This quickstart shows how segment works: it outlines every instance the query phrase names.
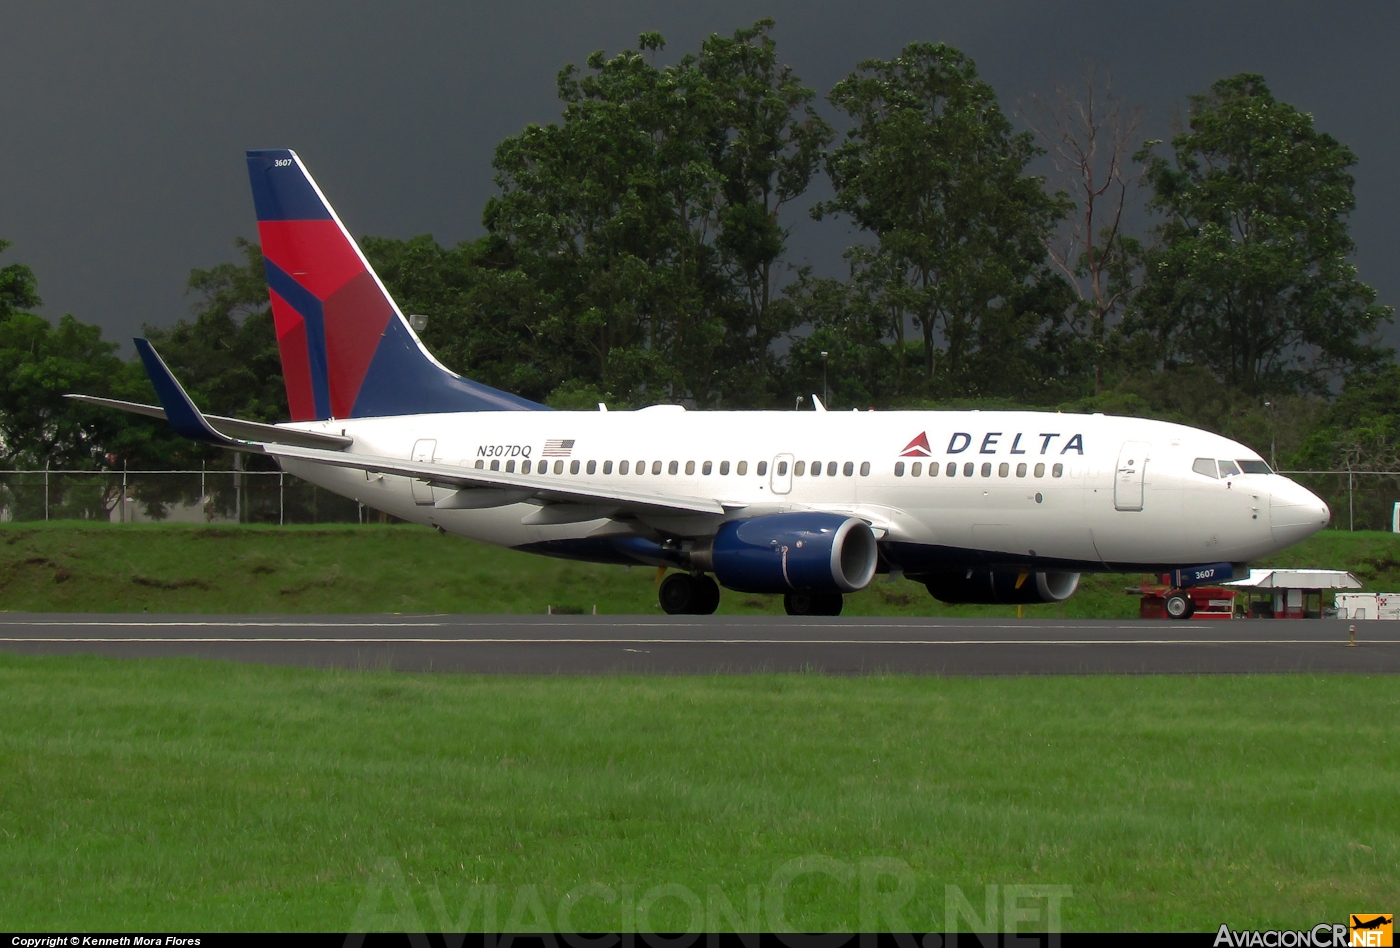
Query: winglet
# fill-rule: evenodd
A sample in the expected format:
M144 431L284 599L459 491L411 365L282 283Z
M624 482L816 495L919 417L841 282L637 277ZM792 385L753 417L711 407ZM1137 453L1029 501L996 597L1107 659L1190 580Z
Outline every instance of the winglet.
M249 443L230 439L212 427L193 402L148 340L138 337L133 341L171 426L176 433L191 440L227 448L256 451L261 449Z

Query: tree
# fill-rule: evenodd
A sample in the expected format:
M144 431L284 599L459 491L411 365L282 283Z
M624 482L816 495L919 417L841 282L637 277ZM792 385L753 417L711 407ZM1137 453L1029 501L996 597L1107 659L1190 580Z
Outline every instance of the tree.
M113 344L102 340L100 327L81 323L68 313L55 326L41 316L25 311L41 304L34 271L19 263L0 268L0 465L9 468L94 468L102 463L106 445L120 429L121 422L109 414L63 397L69 393L111 394L124 369ZM0 240L0 252L10 245Z
M1151 142L1138 154L1153 192L1149 207L1165 215L1147 259L1144 287L1138 298L1136 329L1150 340L1159 361L1183 360L1204 365L1229 384L1254 394L1302 391L1322 393L1340 372L1376 364L1386 354L1369 341L1380 325L1391 320L1391 309L1375 304L1375 291L1359 280L1348 258L1354 249L1346 219L1355 205L1350 169L1358 160L1350 149L1313 127L1313 118L1274 98L1260 75L1242 74L1216 82L1208 92L1191 97L1189 128L1172 139L1173 160L1154 154Z
M1136 290L1141 253L1140 242L1125 232L1125 214L1140 183L1141 167L1132 161L1132 142L1141 120L1140 108L1125 108L1121 99L1113 93L1111 77L1100 78L1095 69L1088 69L1078 90L1057 83L1048 98L1032 97L1031 120L1038 134L1045 140L1056 171L1077 204L1076 213L1068 214L1065 226L1046 244L1051 261L1069 282L1078 299L1072 327L1091 347L1095 394L1103 392L1110 328Z
M665 47L657 33L640 36L638 50L588 57L586 74L569 65L559 74L559 94L566 106L561 123L530 127L498 146L495 162L501 194L489 203L483 218L490 233L506 243L512 260L535 288L538 308L529 321L559 385L595 384L633 401L656 398L658 392L711 405L728 395L761 402L772 344L791 324L791 303L774 288L787 235L779 221L780 208L805 190L831 132L809 107L814 94L777 62L769 19L726 38L714 36L673 66L658 68L646 58Z
M937 368L957 390L976 381L968 369L979 340L1006 337L993 323L1022 324L1024 315L1008 304L1026 282L1041 278L1045 236L1069 206L1065 198L1046 194L1042 179L1025 174L1026 165L1039 153L1030 132L1015 134L997 103L994 89L978 77L974 63L950 46L915 43L891 61L867 60L834 88L828 99L854 121L845 141L825 162L837 196L815 209L814 216L843 212L877 239L874 254L866 259L878 271L895 275L882 289L886 305L921 328L925 378L931 382Z

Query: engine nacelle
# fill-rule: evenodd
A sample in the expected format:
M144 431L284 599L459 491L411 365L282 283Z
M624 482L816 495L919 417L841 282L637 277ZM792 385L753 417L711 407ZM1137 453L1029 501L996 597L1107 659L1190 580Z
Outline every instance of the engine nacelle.
M926 587L934 598L949 604L1017 604L1058 602L1066 600L1077 590L1081 574L1068 572L1030 572L991 570L959 570L924 577Z
M728 521L721 525L715 536L690 551L691 564L696 568L713 572L720 583L731 590L753 593L785 593L795 591L854 592L867 586L875 574L878 557L877 545L871 527L863 520L836 514L816 512L795 512Z

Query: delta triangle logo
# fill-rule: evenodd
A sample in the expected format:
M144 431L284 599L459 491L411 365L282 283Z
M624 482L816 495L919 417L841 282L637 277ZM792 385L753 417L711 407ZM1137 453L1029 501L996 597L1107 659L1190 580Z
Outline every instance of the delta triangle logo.
M904 448L900 454L901 457L930 457L932 454L927 437L926 432L921 432Z

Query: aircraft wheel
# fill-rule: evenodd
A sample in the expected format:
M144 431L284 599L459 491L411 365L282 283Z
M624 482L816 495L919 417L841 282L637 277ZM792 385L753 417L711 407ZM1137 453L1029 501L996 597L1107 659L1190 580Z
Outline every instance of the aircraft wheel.
M1164 602L1165 611L1168 617L1175 620L1187 620L1194 614L1194 605L1189 597L1183 592L1174 592L1166 596Z
M704 575L692 578L695 592L692 603L691 613L699 615L709 615L715 612L720 602L721 595L719 586L714 579Z
M800 591L784 594L785 609L788 615L803 616L840 616L843 606L843 596L839 593L828 593Z
M659 603L665 613L671 615L691 613L698 598L698 585L688 573L673 573L664 579L658 591Z

